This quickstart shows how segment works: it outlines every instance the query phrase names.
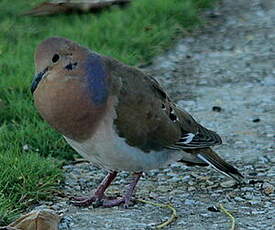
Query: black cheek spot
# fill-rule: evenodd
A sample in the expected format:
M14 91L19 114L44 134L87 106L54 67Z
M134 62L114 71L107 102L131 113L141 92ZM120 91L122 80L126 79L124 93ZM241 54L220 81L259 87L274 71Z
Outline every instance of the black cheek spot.
M64 69L71 70L72 70L76 68L77 64L77 62L73 63L70 63L64 67L66 68Z
M59 60L59 55L58 54L54 54L54 56L52 58L52 62L55 63Z

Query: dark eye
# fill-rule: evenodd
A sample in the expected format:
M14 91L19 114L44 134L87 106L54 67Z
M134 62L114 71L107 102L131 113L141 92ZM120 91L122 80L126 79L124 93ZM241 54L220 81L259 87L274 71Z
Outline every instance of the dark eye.
M55 54L52 59L52 62L55 63L59 60L59 55L57 54Z

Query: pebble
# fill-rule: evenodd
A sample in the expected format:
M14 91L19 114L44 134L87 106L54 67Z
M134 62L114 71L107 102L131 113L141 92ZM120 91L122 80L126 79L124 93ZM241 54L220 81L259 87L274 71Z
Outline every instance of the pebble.
M273 76L269 76L265 78L263 82L265 84L263 85L270 86L275 86L275 78Z
M212 216L208 213L201 213L200 215L203 217L207 217Z
M26 144L24 145L23 145L22 149L24 150L22 151L27 151L31 148L28 147L30 146Z
M264 194L269 195L270 195L274 193L274 186L268 183L264 183L262 186L263 192Z
M252 187L241 187L241 191L246 191L244 192L252 191L255 189Z
M251 200L247 202L252 205L256 205L261 203L261 201L255 200Z
M213 186L215 183L214 182L207 179L206 182L206 183L212 187L215 187ZM218 185L218 184L215 185L219 186Z
M217 112L221 112L222 110L223 109L219 106L213 106L212 109L212 111Z
M232 180L228 180L230 181L227 181L220 183L221 187L226 188L233 187L236 183L236 182Z
M251 213L255 215L263 214L267 212L263 210L261 210L257 211L259 210L252 210Z
M235 197L234 200L238 202L241 202L246 200L240 197Z
M272 202L266 201L264 205L264 207L271 207L272 206Z
M60 222L58 226L58 230L69 230L71 229L70 225L71 227L71 223L73 219L73 218L69 216L64 216L60 221Z
M215 212L220 212L220 209L215 206L210 206L209 208L208 206L208 211Z
M195 205L196 203L196 201L187 199L184 201L185 206L186 205Z
M192 186L190 187L189 187L186 189L190 192L191 191L195 191L196 189L196 188Z
M261 121L260 118L256 118L252 120L254 123L257 123Z

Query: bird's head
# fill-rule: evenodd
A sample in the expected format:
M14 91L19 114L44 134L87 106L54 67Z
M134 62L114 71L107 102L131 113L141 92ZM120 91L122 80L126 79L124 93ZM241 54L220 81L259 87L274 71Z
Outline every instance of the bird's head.
M36 74L33 80L31 88L32 94L36 90L41 80L49 76L49 78L54 78L57 76L69 76L81 77L86 76L78 73L81 60L85 60L89 54L89 50L86 48L81 46L74 42L64 38L60 37L50 37L39 44L36 50L35 55L35 64Z
M51 37L41 42L38 46L35 53L35 63L36 73L31 86L31 91L34 96L34 101L37 108L43 118L59 131L67 136L79 137L78 131L74 127L81 127L81 130L94 124L99 120L106 108L109 95L109 75L102 56L74 42L64 38L58 37Z
M106 100L108 95L107 82L108 75L105 69L101 56L82 46L70 40L60 37L50 37L39 44L36 50L35 57L35 62L36 74L34 77L31 87L31 91L33 94L41 82L46 79L49 81L62 82L73 79L83 83L87 87L92 100L97 105L103 104Z

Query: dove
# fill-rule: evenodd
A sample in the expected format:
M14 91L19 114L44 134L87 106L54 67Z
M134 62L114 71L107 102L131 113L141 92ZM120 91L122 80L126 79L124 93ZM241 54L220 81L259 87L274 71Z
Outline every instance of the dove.
M82 156L94 165L107 171L107 175L91 196L74 198L74 204L80 206L87 206L97 204L107 207L123 205L126 209L131 202L137 183L144 172L155 169L164 168L175 162L181 162L193 165L210 166L241 183L243 177L237 169L226 162L213 151L211 147L222 143L220 136L216 133L204 127L194 120L191 115L174 103L165 91L153 77L136 68L124 64L113 58L105 56L95 52L68 39L60 37L50 37L39 44L35 53L35 69L36 73L31 86L35 106L43 119L49 123L53 128L63 135L68 144ZM123 197L112 198L106 197L105 192L120 171L126 171L134 175Z

